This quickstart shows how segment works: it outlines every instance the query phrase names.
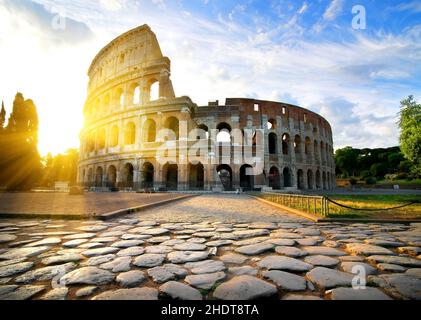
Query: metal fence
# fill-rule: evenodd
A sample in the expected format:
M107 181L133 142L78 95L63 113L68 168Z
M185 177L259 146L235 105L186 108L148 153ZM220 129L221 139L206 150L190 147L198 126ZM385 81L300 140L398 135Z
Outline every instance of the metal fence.
M288 207L310 213L316 214L325 217L329 216L329 206L328 199L323 196L312 196L306 195L286 194L278 193L264 192L260 194L260 197L266 200Z

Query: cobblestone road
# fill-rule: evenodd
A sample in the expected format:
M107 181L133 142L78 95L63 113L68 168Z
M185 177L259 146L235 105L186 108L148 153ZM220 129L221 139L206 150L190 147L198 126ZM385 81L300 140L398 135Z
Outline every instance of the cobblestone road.
M421 299L421 224L352 224L328 223L318 224L280 212L272 207L241 195L205 195L111 221L0 220L0 300L11 299L250 299L268 298L279 299ZM354 290L352 285L362 286L365 280L367 284L366 289Z

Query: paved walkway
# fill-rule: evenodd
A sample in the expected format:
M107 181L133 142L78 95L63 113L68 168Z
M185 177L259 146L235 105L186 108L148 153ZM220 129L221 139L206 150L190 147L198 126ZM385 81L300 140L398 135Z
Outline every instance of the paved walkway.
M34 192L32 193L0 193L0 214L24 214L33 215L37 214L60 215L86 215L99 214L160 201L169 199L180 196L178 194L165 193L149 194L127 193L120 192L116 193L105 192L103 193L87 193L84 195L69 195L66 193L42 193Z
M105 222L96 221L0 220L0 300L11 299L153 299L170 297L176 299L257 299L261 298L282 299L421 299L421 225L314 223L279 211L272 207L242 195L204 195L133 215ZM354 290L352 286L361 286L366 283L366 289Z

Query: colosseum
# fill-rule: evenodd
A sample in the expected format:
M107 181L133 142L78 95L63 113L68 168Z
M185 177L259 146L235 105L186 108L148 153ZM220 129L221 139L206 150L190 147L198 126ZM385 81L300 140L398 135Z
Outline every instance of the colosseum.
M157 191L186 190L220 191L271 190L295 191L300 190L324 190L333 188L335 184L332 131L329 123L320 115L300 107L284 103L241 98L227 98L224 105L214 101L205 106L197 106L188 96L176 97L170 78L170 60L162 54L156 36L146 24L127 32L113 40L96 55L88 71L89 81L87 99L84 108L85 123L80 135L81 146L78 174L79 184L97 191L116 190L153 190ZM186 160L199 146L201 157L193 161ZM253 161L245 161L246 149L251 151ZM261 165L261 170L251 171L258 161ZM257 139L257 132L261 138Z

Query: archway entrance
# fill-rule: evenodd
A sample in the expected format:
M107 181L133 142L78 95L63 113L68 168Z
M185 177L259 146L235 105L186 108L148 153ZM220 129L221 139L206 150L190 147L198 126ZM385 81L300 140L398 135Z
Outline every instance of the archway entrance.
M225 191L232 190L232 170L230 166L226 165L220 165L219 167L218 165L217 171L221 182L223 186Z
M154 167L151 163L147 162L143 164L143 187L146 188L152 188L154 184Z
M310 190L314 188L313 185L314 185L313 176L313 172L310 170L308 170L307 175L307 185L309 186L307 186Z
M243 165L240 169L240 186L243 190L244 191L249 191L253 189L254 185L254 176L252 175L247 175L247 168L253 169L252 168L250 165Z
M203 190L204 188L204 166L200 163L199 163L195 165L190 165L189 176L189 189L194 190Z
M96 170L95 183L95 187L102 187L103 177L103 171L102 167L98 167Z
M280 189L281 185L280 184L280 176L279 171L277 167L272 167L269 172L269 187L272 187L272 189L276 190Z
M108 168L107 177L107 186L110 188L115 188L116 186L116 167L112 165Z
M165 185L168 190L177 190L178 186L178 165L176 164L166 164L165 167L165 175L166 183Z
M305 188L304 183L304 175L302 170L300 168L297 172L297 185L298 189L303 189Z
M290 187L292 186L291 179L291 174L289 168L285 167L287 168L284 168L283 173L283 183L284 181L283 186L286 187Z
M124 168L124 187L127 188L133 188L133 184L134 170L133 165L129 163L127 163Z

